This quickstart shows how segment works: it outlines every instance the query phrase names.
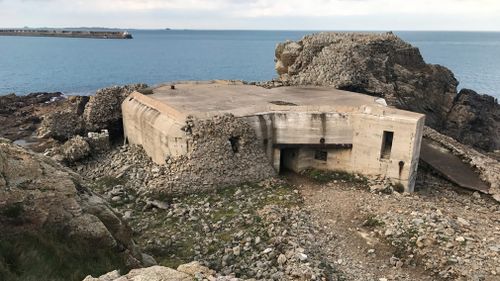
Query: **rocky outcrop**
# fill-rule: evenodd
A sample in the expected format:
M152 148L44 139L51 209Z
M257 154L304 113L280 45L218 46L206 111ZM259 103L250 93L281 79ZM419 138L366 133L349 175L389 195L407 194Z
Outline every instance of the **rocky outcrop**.
M192 262L190 263L181 265L175 270L167 267L159 266L155 266L139 269L135 269L123 276L117 271L110 272L98 278L94 278L89 276L82 281L134 281L138 280L157 281L181 281L204 280L231 281L239 281L243 279L232 277L216 275L216 272L204 266L197 262Z
M41 121L40 116L46 112L54 110L54 108L58 106L59 101L63 100L62 93L34 93L24 96L17 96L14 94L0 96L0 137L4 137L14 141L23 138L30 137Z
M76 112L72 111L56 111L44 117L41 123L40 129L38 131L38 136L41 138L53 138L60 141L64 141L70 139L73 135L83 134L85 125L82 118Z
M133 84L131 85L110 87L110 88L99 89L86 105L83 115L87 132L88 131L99 131L103 129L108 129L111 135L121 134L122 122L121 104L128 95L134 91L146 88L148 86L144 84Z
M307 36L296 42L287 41L276 46L276 68L281 83L285 85L311 85L332 86L340 89L363 93L384 98L388 104L403 109L426 114L426 123L433 128L451 135L464 142L486 150L499 149L498 136L498 103L484 96L473 95L467 90L456 96L458 82L451 71L444 67L437 65L426 64L417 48L405 42L392 33L377 34L347 33L319 33ZM489 108L484 113L479 114L483 108ZM268 86L276 86L276 81Z
M343 33L320 33L306 36L298 42L287 42L279 44L276 49L276 68L282 81L294 85L304 85L304 84L333 86L337 88L383 97L390 104L402 108L427 114L427 123L434 127L440 127L453 100L458 83L452 72L441 66L426 64L417 49L391 33L381 34Z
M472 90L466 89L462 89L455 98L452 106L448 114L443 132L465 144L477 147L487 151L492 151L500 148L500 106L493 96L481 95Z
M103 199L92 192L78 175L63 167L48 157L33 153L4 140L0 145L0 227L1 231L0 236L0 275L16 279L29 280L44 272L48 280L69 280L84 274L106 272L114 268L136 267L141 265L142 256L132 239L132 231L108 205ZM59 260L66 260L62 265ZM26 256L27 251L30 255Z

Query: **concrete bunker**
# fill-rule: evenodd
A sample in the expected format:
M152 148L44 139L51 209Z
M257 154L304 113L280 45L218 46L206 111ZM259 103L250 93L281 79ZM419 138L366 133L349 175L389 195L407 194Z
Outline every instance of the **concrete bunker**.
M252 152L261 153L274 168L277 173L286 170L298 172L308 168L336 170L373 176L382 176L404 186L406 191L413 191L418 164L424 119L424 115L388 107L378 102L371 96L323 87L281 87L269 89L241 83L221 82L184 82L176 84L173 90L169 84L155 88L152 95L145 95L135 92L122 105L125 136L132 144L142 145L147 153L155 162L162 164L167 159L191 155L193 144L190 129L185 125L193 120L207 120L217 116L230 115L252 128L252 141L248 136L244 138L236 134L229 134L222 136L231 154L227 161L242 161L245 153L242 149L250 142L256 142ZM215 153L213 149L206 148L205 154ZM215 159L219 155L210 155Z

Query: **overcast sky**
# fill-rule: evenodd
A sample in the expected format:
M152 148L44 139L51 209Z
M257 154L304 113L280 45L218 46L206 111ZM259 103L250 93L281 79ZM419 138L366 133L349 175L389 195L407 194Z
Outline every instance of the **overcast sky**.
M298 30L496 30L500 30L500 0L494 0L0 0L0 27L69 27L94 26L128 28L230 29L275 29Z

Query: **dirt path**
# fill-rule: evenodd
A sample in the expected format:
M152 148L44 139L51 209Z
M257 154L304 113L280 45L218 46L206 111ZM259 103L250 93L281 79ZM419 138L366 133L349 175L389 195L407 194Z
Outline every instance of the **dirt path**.
M323 249L327 255L327 260L331 263L345 275L345 280L435 280L420 268L408 266L399 263L395 266L397 260L392 257L395 250L384 241L380 240L371 227L371 219L361 213L361 204L374 195L357 187L351 183L344 183L340 181L336 181L323 185L317 184L306 178L298 175L287 175L288 181L298 187L305 200L305 208L311 212L312 216L325 232L320 239L325 239Z

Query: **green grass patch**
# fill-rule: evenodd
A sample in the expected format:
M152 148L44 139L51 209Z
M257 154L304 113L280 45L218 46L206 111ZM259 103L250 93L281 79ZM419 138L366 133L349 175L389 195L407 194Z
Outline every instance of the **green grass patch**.
M367 185L368 181L365 177L353 174L348 172L342 171L321 170L317 169L308 169L304 171L303 170L302 174L309 178L318 183L327 183L336 180L357 183Z
M362 224L364 227L373 228L377 227L382 226L385 224L383 221L379 220L375 214L369 214L363 222L363 224Z

